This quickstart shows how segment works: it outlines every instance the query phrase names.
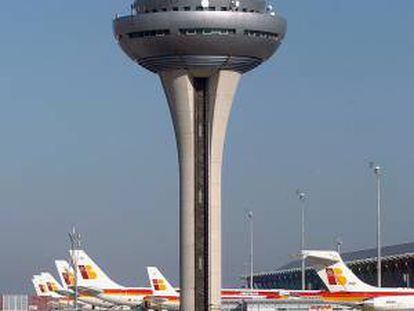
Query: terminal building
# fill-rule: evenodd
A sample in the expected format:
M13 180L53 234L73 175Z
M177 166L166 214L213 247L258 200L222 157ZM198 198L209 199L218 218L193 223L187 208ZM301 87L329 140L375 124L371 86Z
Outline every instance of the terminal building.
M0 295L0 311L52 311L51 304L51 299L44 297L33 296L25 295Z
M382 252L382 278L384 287L414 287L414 242L383 247ZM258 289L274 289L278 288L289 289L301 289L301 261L293 261L273 271L254 274L253 281L254 287ZM341 254L344 261L348 266L360 279L369 284L376 286L377 282L377 261L376 257L377 250L374 248L350 252ZM306 283L307 289L323 289L325 288L314 269L309 266L306 270ZM247 284L249 284L250 277L246 277Z

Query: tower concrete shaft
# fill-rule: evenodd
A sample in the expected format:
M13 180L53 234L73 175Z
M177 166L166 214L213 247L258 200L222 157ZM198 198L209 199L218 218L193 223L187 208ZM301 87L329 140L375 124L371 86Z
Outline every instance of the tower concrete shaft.
M167 97L174 125L177 143L180 172L180 264L181 310L189 311L220 310L221 272L221 174L224 144L228 121L234 97L241 74L234 71L219 71L209 76L196 77L184 70L173 70L159 73Z

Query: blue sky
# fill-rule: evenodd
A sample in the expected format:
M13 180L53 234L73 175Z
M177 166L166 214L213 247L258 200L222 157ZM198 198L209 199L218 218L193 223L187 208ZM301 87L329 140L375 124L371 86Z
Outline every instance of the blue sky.
M31 275L42 270L54 271L53 260L67 257L67 232L74 223L83 232L86 250L118 281L127 285L146 284L145 265L159 265L176 284L178 273L178 178L176 150L170 116L158 78L133 64L117 46L112 34L112 19L115 13L127 13L131 0L56 1L52 0L28 1L2 0L0 36L2 40L0 51L0 232L0 292L24 292L30 290ZM239 285L238 276L246 271L248 256L245 212L251 208L255 213L256 270L271 270L288 261L299 245L299 205L295 196L296 187L306 188L310 193L307 223L307 244L313 248L332 248L334 237L340 235L344 241L344 251L375 246L375 183L367 164L371 160L379 161L384 167L384 243L389 244L414 240L412 221L414 216L413 165L413 98L414 2L409 0L313 0L278 0L274 6L288 21L288 33L277 55L266 64L244 77L237 95L229 127L223 174L223 268L225 285Z

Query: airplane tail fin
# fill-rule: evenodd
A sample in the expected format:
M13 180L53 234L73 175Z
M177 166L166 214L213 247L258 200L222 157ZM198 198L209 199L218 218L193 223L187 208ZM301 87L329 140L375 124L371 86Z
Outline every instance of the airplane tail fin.
M51 274L47 272L43 272L42 274L41 272L41 277L43 278L46 283L47 287L48 287L49 291L54 292L63 291L63 287L62 286Z
M66 260L56 260L55 263L59 276L59 277L64 288L66 290L74 286L75 286L75 276L73 270L73 269L70 265Z
M42 296L54 298L58 298L62 297L57 292L59 289L58 284L55 280L55 282L52 281L54 279L52 276L52 280L51 280L47 274L48 273L41 273L41 274L34 277L35 280L38 285L41 292L42 292Z
M47 293L47 288L42 284L41 283L40 276L38 275L34 275L32 279L32 283L33 285L37 296L41 297L45 297L48 296Z
M154 267L147 267L148 276L150 280L151 287L155 296L162 296L177 295L177 292L159 270L158 268Z
M74 261L77 265L78 286L93 287L100 289L108 288L115 289L122 288L122 286L112 281L102 269L87 255L85 251L81 250L75 250L73 251L69 251Z
M314 251L304 250L301 255L306 259L308 263L316 269L317 273L327 288L329 292L347 291L351 292L370 291L374 291L376 288L363 282L346 266L338 252L334 251Z

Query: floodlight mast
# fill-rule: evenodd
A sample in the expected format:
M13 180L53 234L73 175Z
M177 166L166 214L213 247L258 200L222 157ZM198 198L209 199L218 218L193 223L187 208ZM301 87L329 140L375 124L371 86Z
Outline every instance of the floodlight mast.
M301 252L306 249L305 248L305 225L306 219L305 221L306 205L307 194L304 190L296 189L296 194L301 203L301 243L300 241L301 247ZM301 263L301 282L302 290L306 290L306 259L307 258L303 257Z
M370 169L372 169L374 174L376 178L377 202L377 286L382 288L382 228L381 230L382 224L382 207L381 205L382 201L381 182L381 178L383 174L382 168L374 163L375 162L370 162L369 165Z
M286 31L286 21L280 16L266 10L266 2L262 0L189 0L161 1L157 0L135 0L134 5L134 15L114 18L114 32L119 45L130 58L145 68L159 75L166 95L173 121L177 142L180 176L180 309L186 311L220 310L221 270L221 174L223 151L227 125L235 93L242 74L255 68L274 54L281 43Z
M343 243L342 237L341 236L337 236L335 239L336 248L338 253L341 254L342 247Z
M78 298L79 294L78 289L78 269L77 260L76 256L71 256L70 262L73 270L74 272L74 310L78 311ZM77 232L75 226L73 226L71 232L69 232L69 237L71 244L71 254L76 254L75 251L81 249L81 237L80 233Z
M250 245L250 252L249 256L250 266L250 279L249 286L250 290L253 290L254 286L254 228L253 215L253 211L249 211L247 214L247 219L249 223L249 227Z

